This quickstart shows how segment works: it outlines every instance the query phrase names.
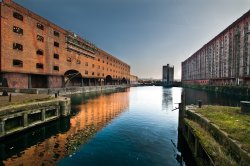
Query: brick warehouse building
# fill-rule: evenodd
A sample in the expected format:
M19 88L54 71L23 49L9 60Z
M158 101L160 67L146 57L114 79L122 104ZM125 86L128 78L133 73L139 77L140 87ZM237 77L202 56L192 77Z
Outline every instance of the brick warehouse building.
M185 84L200 84L223 85L250 85L250 48L249 44L250 26L249 28L250 20L250 11L248 11L219 34L206 44L190 57L182 63L182 82Z
M0 24L1 30L0 36L1 40L0 65L0 86L14 88L58 88L66 86L74 86L95 85L128 83L130 76L130 66L117 58L98 48L91 43L71 32L65 30L12 1L10 0L2 0L0 9L1 15L1 20Z

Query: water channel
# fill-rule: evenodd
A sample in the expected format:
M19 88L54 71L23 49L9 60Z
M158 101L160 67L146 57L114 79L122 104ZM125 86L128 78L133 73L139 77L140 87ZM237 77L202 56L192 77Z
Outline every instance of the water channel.
M72 115L67 118L62 118L55 121L6 138L0 141L0 165L60 165L64 166L69 165L85 165L89 166L100 165L138 166L185 165L194 165L193 161L187 149L183 143L178 133L178 110L172 111L177 106L181 99L182 88L171 88L153 87L134 87L118 92L101 94L97 93L72 95ZM187 104L195 104L197 100L201 100L206 104L212 104L238 106L240 100L247 100L247 98L241 98L234 96L224 95L189 89L185 89L185 96Z

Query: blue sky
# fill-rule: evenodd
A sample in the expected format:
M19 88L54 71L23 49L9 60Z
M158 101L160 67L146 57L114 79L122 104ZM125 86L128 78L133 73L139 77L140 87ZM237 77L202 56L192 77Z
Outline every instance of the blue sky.
M147 0L16 0L14 1L42 16L63 28L74 32L94 43L98 47L106 51L131 65L132 73L142 78L162 78L162 66L167 64L174 65L175 69L175 78L180 80L181 74L181 62L190 56L196 51L238 18L250 9L250 0Z

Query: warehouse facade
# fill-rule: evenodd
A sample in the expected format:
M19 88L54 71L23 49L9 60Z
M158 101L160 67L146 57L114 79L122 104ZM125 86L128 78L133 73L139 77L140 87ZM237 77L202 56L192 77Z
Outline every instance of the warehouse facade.
M249 26L250 22L250 11L248 11L219 34L206 44L190 57L182 63L182 82L185 84L199 84L222 85L250 85L250 61L249 38L250 30Z
M10 0L3 0L0 7L1 19L0 25L1 29L0 36L1 40L0 61L0 87L21 88L59 88L67 86L75 86L96 85L129 83L130 73L130 66L117 58L98 48L93 44L75 34L75 33L65 30L14 2Z

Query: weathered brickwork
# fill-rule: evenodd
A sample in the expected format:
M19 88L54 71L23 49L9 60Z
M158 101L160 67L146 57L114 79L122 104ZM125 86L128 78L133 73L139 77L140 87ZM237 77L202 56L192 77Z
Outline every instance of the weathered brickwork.
M250 22L250 11L244 14L244 15L234 22L223 31L206 44L190 57L182 63L182 82L188 84L202 84L225 85L250 85L250 38L249 40L250 28L249 26Z
M23 89L27 87L32 88L32 85L44 87L60 87L64 85L62 77L70 77L74 74L83 79L101 79L105 82L107 76L111 76L113 81L114 82L118 83L123 79L129 80L130 76L130 66L117 58L109 54L71 32L65 30L32 12L9 0L3 0L0 7L1 13L1 50L0 73L25 73L32 83L23 86ZM47 79L47 85L40 85L34 83L36 77L32 77L29 75L41 75L41 77ZM14 79L8 78L8 82L12 81ZM8 83L11 88L14 83ZM16 88L21 86L13 86ZM52 76L59 76L57 77L50 77Z
M7 79L8 81L8 87L21 88L28 88L29 81L28 80L28 76L27 74L17 73L6 73L2 75L4 76L3 77Z

